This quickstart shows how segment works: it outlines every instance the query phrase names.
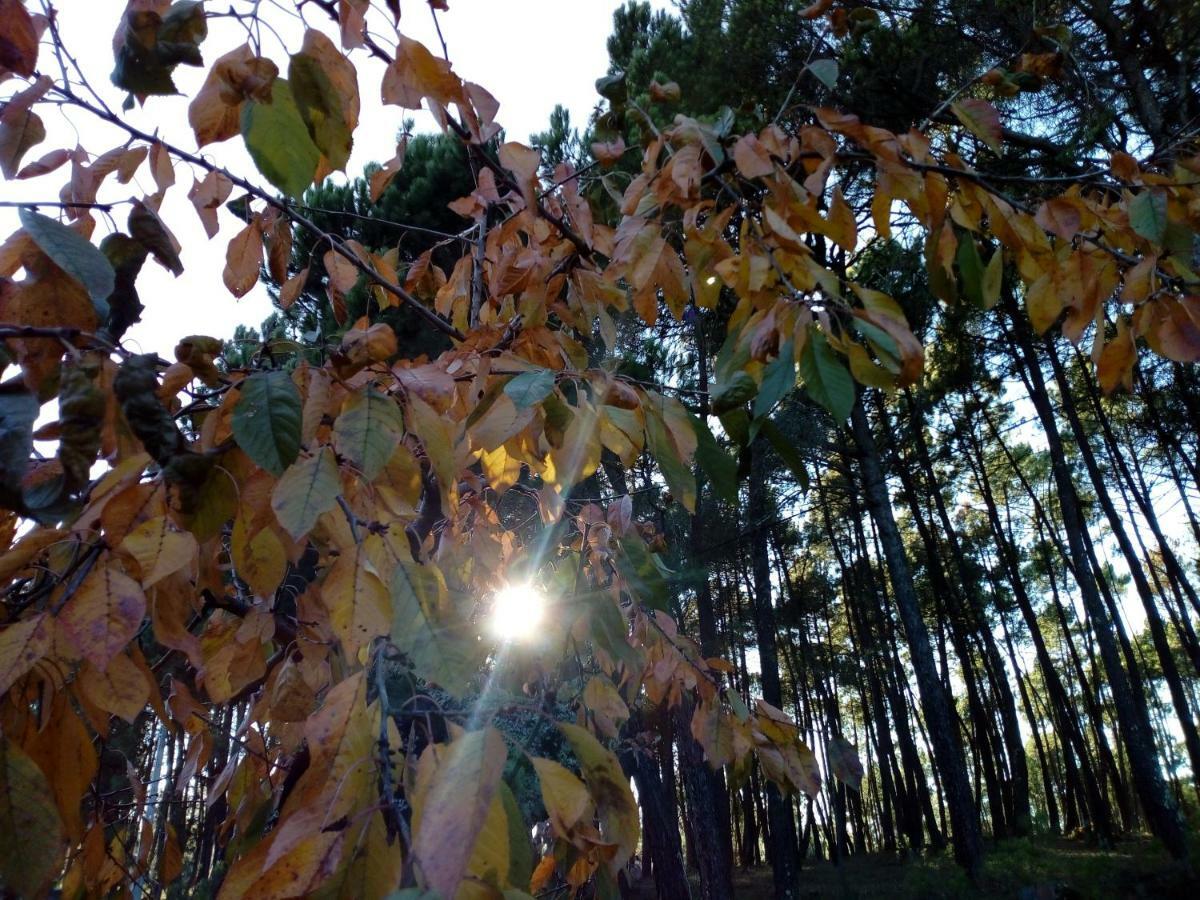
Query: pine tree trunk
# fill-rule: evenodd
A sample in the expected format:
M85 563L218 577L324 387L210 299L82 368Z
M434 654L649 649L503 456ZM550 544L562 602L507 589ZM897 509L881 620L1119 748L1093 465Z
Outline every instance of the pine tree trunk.
M1050 453L1052 471L1057 488L1071 559L1077 578L1077 584L1100 648L1101 656L1128 753L1134 785L1152 830L1176 859L1186 859L1188 855L1186 839L1177 807L1167 792L1158 759L1144 699L1136 696L1121 662L1118 649L1112 634L1113 623L1104 606L1087 556L1086 539L1087 530L1038 361L1034 353L1027 327L1010 294L1006 301L1015 339L1030 380L1030 397L1043 427Z
M878 531L908 645L924 713L931 735L935 763L940 772L949 807L955 858L974 880L982 873L983 847L977 815L973 805L962 752L955 739L952 703L939 680L926 626L922 617L902 539L895 521L876 445L859 397L852 410L852 432L859 449L865 498Z

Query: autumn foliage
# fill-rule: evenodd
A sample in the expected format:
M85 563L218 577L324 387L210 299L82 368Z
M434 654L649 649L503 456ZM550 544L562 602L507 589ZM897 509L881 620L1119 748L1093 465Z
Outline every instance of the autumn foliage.
M608 223L565 163L546 173L537 149L498 138L497 103L484 87L461 80L448 60L398 31L399 3L307 2L309 27L288 57L266 57L256 45L210 47L203 3L132 0L115 27L113 81L139 105L173 92L177 65L209 67L187 111L195 146L174 146L139 130L67 77L55 20L17 0L0 0L0 160L5 178L38 179L47 198L0 247L0 507L0 885L14 894L88 896L176 879L198 844L155 806L127 756L142 734L172 733L185 756L172 783L152 788L156 797L188 798L214 757L226 763L203 793L212 853L225 864L220 897L382 897L400 888L447 897L528 896L557 878L609 892L639 843L639 812L614 746L628 718L646 704L686 705L708 763L743 779L753 763L785 792L817 793L822 774L792 719L767 703L749 709L723 679L729 664L705 657L669 616L654 524L634 520L629 496L576 498L607 452L628 468L648 455L678 504L695 509L698 471L721 496L737 496L738 466L716 435L745 447L759 432L782 442L770 414L797 385L843 422L861 385L892 391L922 379L923 349L894 299L855 281L855 247L901 228L924 232L929 283L946 304L1023 303L1033 327L1087 343L1106 392L1129 386L1138 345L1176 361L1200 360L1200 304L1190 250L1200 215L1200 158L1184 152L1148 163L1124 154L1032 205L1013 197L986 170L1007 139L987 86L949 106L955 124L892 134L839 109L821 108L794 134L773 123L748 135L682 116L629 149L621 139L593 148L602 165L640 157L634 179L607 199L620 213ZM482 232L446 272L425 257L411 264L317 229L295 202L310 185L347 166L363 89L402 109L426 108L469 148L478 188L453 206ZM142 309L136 277L150 259L187 280L170 224L157 213L167 191L186 192L209 237L228 242L224 285L240 297L269 274L285 307L306 287L309 272L288 273L294 230L313 230L341 345L317 362L287 354L259 356L250 370L227 367L215 338L185 334L167 356L132 353L121 340ZM618 319L631 309L646 325L733 301L709 391L700 398L625 377L588 356L595 340L613 346ZM561 758L533 756L485 715L429 713L447 697L470 701L501 666L516 667L529 687L527 716L561 735ZM539 641L508 656L485 627L491 598L506 583L533 579L553 600ZM365 288L378 310L402 306L453 344L436 358L402 359L388 324L347 320L347 295ZM127 132L114 149L43 147L46 104L63 104ZM518 756L534 769L554 840L551 852L536 860L505 769ZM588 671L572 722L554 714L545 694L565 663ZM258 172L223 171L197 148L242 140ZM865 217L847 201L840 178L848 170L874 172ZM856 789L863 770L851 745L838 738L832 774ZM157 188L114 208L112 191L138 174ZM845 11L825 1L805 12L846 28ZM371 179L376 196L403 167L402 153ZM618 84L607 85L609 103L636 118ZM239 201L237 231L217 210Z

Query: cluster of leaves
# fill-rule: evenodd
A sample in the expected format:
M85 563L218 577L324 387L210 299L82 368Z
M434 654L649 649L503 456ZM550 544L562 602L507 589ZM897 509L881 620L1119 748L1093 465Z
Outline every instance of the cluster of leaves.
M0 23L3 75L31 82L8 98L0 122L6 176L42 178L70 162L61 221L29 212L0 251L0 333L15 372L0 388L3 620L0 631L0 819L11 825L0 868L5 889L38 896L58 879L71 897L179 873L183 850L174 832L156 840L144 785L121 775L134 800L111 804L99 753L123 720L186 735L186 760L169 792L182 795L216 751L215 714L236 708L239 748L208 792L227 869L222 896L383 896L400 886L447 896L525 896L557 879L610 891L639 841L637 808L613 746L632 705L694 703L692 730L711 763L744 778L752 759L782 790L815 793L821 776L793 721L765 702L750 710L721 682L729 664L704 657L667 614L653 526L633 520L629 496L581 504L572 494L610 455L627 468L649 454L679 504L695 509L698 464L721 495L737 497L737 465L713 437L706 412L742 447L762 433L790 458L772 413L798 382L839 421L848 417L858 384L894 389L920 379L924 352L894 300L852 279L863 226L834 175L873 168L870 227L886 237L901 208L926 234L928 270L939 297L991 306L1018 282L1034 325L1078 339L1096 321L1094 353L1106 388L1128 380L1138 336L1170 359L1200 358L1200 302L1188 292L1200 161L1182 154L1163 172L1119 153L1107 173L1026 210L1005 198L957 152L914 130L899 135L829 108L793 135L775 124L749 134L683 117L661 131L648 122L639 174L612 198L621 212L615 228L599 220L565 161L543 186L538 152L515 141L495 147L497 101L411 37L374 38L399 20L361 0L325 3L339 40L311 27L286 62L246 44L219 56L188 110L198 147L240 136L259 172L282 196L130 126L63 83L37 76L38 35L51 23L8 0ZM241 297L269 271L285 305L307 286L308 271L287 276L294 226L314 232L334 316L346 328L339 347L320 363L276 357L254 371L219 369L220 342L198 335L180 341L173 362L125 352L119 339L141 310L133 284L147 255L179 274L179 248L157 213L181 166L196 175L189 196L210 237L236 185L243 225L228 243L225 285ZM470 248L445 272L428 255L402 272L397 257L320 230L289 200L348 161L369 56L385 64L377 85L386 104L427 108L468 148L478 186L452 208L483 225L482 253ZM531 757L555 842L534 866L521 813L503 776L509 751L500 730L469 719L437 735L411 728L385 674L393 665L461 697L486 669L509 665L545 674L591 647L577 723L556 722L575 764ZM635 382L591 363L589 342L615 343L615 317L631 309L647 324L715 306L724 295L736 302L701 416L663 387ZM173 91L173 67L200 64L206 29L202 3L133 0L118 25L116 82L138 102ZM537 643L502 660L483 637L488 600L507 578L541 580L556 604ZM126 129L131 141L106 154L56 150L21 168L22 156L45 137L36 105L63 102ZM348 320L348 292L368 291L380 309L402 305L453 345L432 360L403 360L387 323ZM109 175L124 185L145 165L159 190L134 201L127 228L94 247L92 205ZM1004 150L998 112L978 96L952 107L981 154ZM834 775L855 786L862 775L851 748L831 745ZM34 433L39 408L57 397L59 421ZM523 504L532 529L501 515L500 504ZM400 154L371 180L374 194L401 168ZM55 459L33 453L34 439L59 442ZM854 17L821 1L804 15ZM1103 325L1113 305L1122 304L1114 336Z

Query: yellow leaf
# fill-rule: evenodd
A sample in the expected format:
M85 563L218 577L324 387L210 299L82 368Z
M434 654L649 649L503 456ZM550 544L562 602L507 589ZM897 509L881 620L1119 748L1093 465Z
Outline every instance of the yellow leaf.
M857 226L854 214L844 199L840 186L834 188L827 224L827 233L830 238L847 252L851 252L855 249L857 234Z
M138 564L141 574L141 581L144 588L148 588L164 578L191 564L196 557L198 548L195 538L189 533L172 530L165 517L159 516L142 523L130 532L121 543L121 548L132 556Z
M149 699L150 687L138 666L126 654L120 654L111 660L105 670L101 671L89 665L84 666L77 681L77 686L84 696L100 709L117 716L132 724L145 708Z
M557 837L566 837L580 821L590 821L594 804L583 782L569 770L556 761L537 757L529 757L538 776L544 804Z
M81 583L59 614L58 622L64 634L83 657L102 671L128 645L140 628L146 611L146 599L139 585L106 560L103 565L98 564Z
M81 812L81 804L90 788L99 766L98 757L89 732L81 719L71 708L68 694L62 691L56 698L46 719L45 727L29 736L24 748L48 778L67 836L75 840L82 839L84 832L84 822Z
M617 844L617 850L608 863L610 871L615 875L631 857L640 840L640 818L637 804L632 795L629 782L614 754L599 743L591 733L580 727L562 722L559 726L567 738L581 767L584 781L597 807L605 839Z
M321 586L321 595L330 616L330 620L348 658L355 658L360 648L369 644L374 637L390 633L392 614L390 595L386 587L362 552L361 544L354 553L343 554L337 558Z
M0 633L0 696L2 696L44 656L50 648L52 633L52 621L44 614L38 614L6 627Z
M1136 359L1136 350L1132 332L1128 327L1126 318L1118 318L1116 335L1105 344L1097 365L1097 378L1104 393L1110 394L1119 386L1124 386L1126 390L1132 390L1133 365Z
M584 691L583 698L584 703L594 716L597 729L608 738L616 738L621 723L629 717L629 709L610 679L594 675L589 681Z
M413 794L413 854L416 871L424 884L444 897L453 897L466 872L500 780L507 754L503 736L492 727L479 731L465 733L449 744L432 745L426 748L418 764L416 785Z

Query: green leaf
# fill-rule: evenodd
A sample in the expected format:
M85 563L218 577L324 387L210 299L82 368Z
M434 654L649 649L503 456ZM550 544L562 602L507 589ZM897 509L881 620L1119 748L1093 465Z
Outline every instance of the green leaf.
M29 463L33 447L33 425L39 413L39 406L35 397L18 380L0 385L0 506L10 509L21 509L22 481Z
M846 366L830 346L823 332L811 327L800 361L800 372L809 395L829 412L839 424L849 417L855 397L854 383Z
M204 64L199 46L207 35L207 22L201 0L176 0L160 20L140 18L136 29L128 18L122 25L124 40L116 55L116 64L111 77L115 85L135 95L169 95L177 93L171 74L178 64L198 66Z
M735 714L741 722L746 722L749 718L750 714L740 694L735 688L727 686L724 690L724 695L729 703Z
M741 369L735 371L728 377L720 381L715 388L711 400L711 404L713 412L720 415L740 407L756 395L759 388L751 375Z
M352 149L352 133L345 119L341 105L343 101L318 59L303 53L292 55L287 73L296 106L314 144L326 157L335 169L344 170Z
M795 446L783 433L773 421L765 420L761 427L761 433L767 437L773 449L796 478L803 492L808 492L810 482L803 460Z
M0 737L0 832L4 837L0 844L0 883L6 895L21 897L43 896L61 869L66 846L63 836L63 828L51 786L39 766L15 743L4 737Z
M984 267L974 239L970 234L962 234L959 239L956 260L958 266L963 295L973 306L980 307L984 305L982 284L984 273Z
M499 791L508 826L507 830L509 843L509 870L507 879L508 883L528 888L533 868L533 850L530 839L530 829L523 816L513 791L505 782L501 782ZM520 894L521 891L506 891L505 896Z
M828 58L815 60L807 65L809 72L827 87L832 90L835 86L839 75L839 66L836 60Z
M881 328L859 317L853 317L850 322L851 326L868 341L879 357L884 366L893 373L898 373L902 365L899 355L899 348L894 338Z
M669 427L654 404L649 403L643 406L645 416L647 443L652 454L657 461L664 479L675 498L689 511L694 511L696 492L695 478L690 466L681 459L679 451L671 437Z
M548 369L538 369L518 374L504 385L504 391L510 398L518 409L523 409L531 407L541 402L553 391L555 383L555 373Z
M655 555L651 554L640 538L635 535L631 535L621 541L620 551L616 558L617 566L625 580L630 592L638 602L647 607L668 612L670 604L666 580L656 561Z
M1003 251L998 246L987 263L981 282L981 300L985 309L992 309L999 300L1002 286L1003 270Z
M107 299L115 287L115 273L109 261L97 247L73 229L55 220L23 207L19 212L20 222L26 233L59 268L82 284L91 298L100 321L107 321L109 310Z
M370 388L349 398L333 426L333 438L336 451L359 467L367 481L373 481L384 468L395 452L404 430L402 417L395 401Z
M781 348L777 357L765 369L753 407L753 417L757 420L769 415L779 401L795 387L794 343L789 339Z
M394 613L391 640L410 660L417 674L459 696L465 693L479 662L476 653L479 644L469 625L450 604L445 582L440 570L433 563L420 564L401 561L394 570L390 586Z
M308 534L321 514L333 508L341 488L338 470L332 449L326 446L312 455L293 464L283 473L272 494L272 506L281 525L297 540Z
M115 288L108 298L109 315L104 327L113 340L119 341L129 327L140 321L140 314L144 308L136 289L136 280L148 255L148 250L139 240L118 232L105 236L99 248L115 271Z
M696 460L711 481L714 493L721 499L728 503L736 503L738 492L737 461L719 447L707 423L698 417L692 417L692 424L697 436Z
M590 591L576 596L576 602L583 607L588 618L588 634L595 646L617 662L625 665L630 672L635 671L640 662L637 652L629 645L627 623L620 609L608 593L600 591Z
M232 430L237 443L257 465L278 477L297 459L301 441L302 402L299 392L286 371L277 370L253 373L241 383L239 398L232 415Z
M299 198L312 183L320 158L321 153L308 134L308 130L293 98L290 86L286 79L278 78L273 83L271 104L264 104L254 100L246 100L241 115L241 130L248 152L261 173L287 196Z
M1167 226L1167 199L1165 193L1149 190L1144 190L1133 198L1129 205L1128 213L1131 228L1140 236L1156 244L1161 244L1165 235Z
M626 76L624 72L617 72L603 77L596 80L595 85L597 92L615 106L623 104L627 98Z

